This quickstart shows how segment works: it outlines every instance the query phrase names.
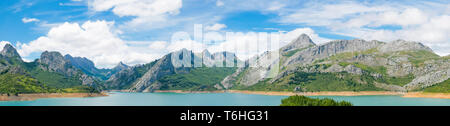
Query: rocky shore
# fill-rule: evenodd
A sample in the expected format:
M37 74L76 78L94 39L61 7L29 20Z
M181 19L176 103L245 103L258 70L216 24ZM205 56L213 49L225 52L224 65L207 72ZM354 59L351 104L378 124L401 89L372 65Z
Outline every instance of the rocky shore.
M86 97L97 97L108 96L107 93L44 93L40 94L20 94L17 96L12 96L14 95L9 96L5 94L0 95L0 101L31 101L42 98L67 98Z

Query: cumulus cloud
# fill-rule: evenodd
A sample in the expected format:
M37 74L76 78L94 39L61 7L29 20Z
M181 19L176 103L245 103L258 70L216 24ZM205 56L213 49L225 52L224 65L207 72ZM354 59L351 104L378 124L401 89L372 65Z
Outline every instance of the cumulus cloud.
M141 63L147 63L161 56L161 52L155 52L147 48L149 47L133 46L129 46L126 41L121 39L111 30L114 22L100 21L88 21L80 25L77 23L65 23L50 29L46 36L39 37L39 38L28 43L18 44L18 51L22 56L26 57L35 52L52 51L56 51L74 56L86 57L92 60L99 67L103 68L108 67L112 67L121 61L131 65Z
M220 24L216 23L216 24L210 26L206 26L205 29L205 30L210 31L218 31L223 29L227 27L225 24Z
M307 4L308 6L294 11L281 14L280 22L292 24L301 24L305 25L325 27L329 29L331 33L359 38L370 40L380 40L389 42L398 39L421 42L430 47L437 53L441 55L445 55L450 54L450 28L448 27L450 24L450 12L445 11L446 7L439 7L443 4L431 3L421 3L427 6L390 3L378 3L374 4L362 3L351 1L343 1L345 2L329 3L322 3L318 4L312 3Z
M97 67L104 68L114 67L117 63L122 61L130 65L147 63L161 57L169 52L176 51L184 48L198 52L208 49L212 52L227 51L236 53L239 58L243 59L247 59L268 50L259 50L258 47L264 46L268 45L267 41L262 41L260 33L249 32L247 33L236 33L232 36L227 38L226 35L216 32L208 32L204 33L204 40L217 41L214 43L193 41L188 34L179 34L182 35L188 35L188 38L171 41L172 42L160 41L153 41L149 42L137 41L127 41L117 37L120 33L113 30L114 22L102 21L88 21L81 24L67 22L51 28L47 34L39 38L28 43L17 43L18 52L24 57L28 57L34 53L39 53L45 51L57 51L63 54L69 54L73 56L85 57L93 61ZM301 28L286 32L280 32L280 41L279 46L285 45L303 33L310 35L313 40L320 43L329 40L319 37L311 28ZM2 45L10 42L1 42ZM269 34L262 36L267 38Z
M163 50L167 47L168 43L164 41L154 41L156 42L151 42L151 44L149 46L150 49L159 50Z
M217 0L216 2L216 6L221 7L219 6L224 6L224 2L220 0Z
M241 59L247 59L265 52L266 51L273 51L278 49L281 47L286 45L291 42L302 34L306 34L311 37L314 42L319 44L331 41L326 38L321 37L310 28L298 28L291 31L281 31L275 34L280 39L272 39L277 40L275 43L271 43L271 37L277 37L275 36L271 36L272 33L258 33L254 32L240 33L234 33L229 36L224 35L223 40L216 40L221 42L214 44L210 45L206 44L201 46L208 48L207 49L212 52L218 52L223 51L234 52ZM278 44L276 45L270 45L272 44ZM200 48L200 46L197 47ZM202 49L197 49L200 50Z
M111 10L114 14L121 17L128 16L136 17L123 25L121 26L134 29L156 27L160 27L166 22L169 15L177 15L179 12L179 10L182 6L182 0L89 0L88 3L90 10L97 12L107 11Z
M22 22L25 23L38 22L41 20L34 18L22 18Z

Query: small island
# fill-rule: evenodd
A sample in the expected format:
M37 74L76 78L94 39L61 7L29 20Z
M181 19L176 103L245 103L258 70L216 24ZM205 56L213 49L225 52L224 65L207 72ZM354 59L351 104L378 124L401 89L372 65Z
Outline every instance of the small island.
M353 106L352 103L346 101L342 101L338 102L332 99L327 98L323 99L319 99L309 98L304 96L294 95L296 96L291 96L287 98L283 99L282 99L280 107L281 106Z

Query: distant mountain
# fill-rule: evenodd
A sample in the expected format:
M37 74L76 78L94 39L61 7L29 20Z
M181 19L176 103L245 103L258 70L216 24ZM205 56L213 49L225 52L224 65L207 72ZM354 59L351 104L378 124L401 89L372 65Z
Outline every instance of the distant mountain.
M285 46L280 49L281 53L287 53L291 51L296 51L300 49L308 48L309 47L317 45L311 40L311 39L308 35L304 34L302 34L294 40L292 42Z
M78 57L72 57L72 56L68 54L64 56L64 59L70 61L71 64L75 67L81 70L87 74L94 75L102 73L97 69L92 61L86 58Z
M71 65L70 61L64 59L64 58L59 52L50 52L46 51L42 53L41 57L37 60L33 62L23 62L15 48L8 44L7 44L1 52L0 59L0 93L42 93L71 92L95 92L97 87L101 83L83 72Z
M98 69L92 61L86 58L82 57L72 57L72 56L68 54L64 56L65 60L67 60L71 62L73 66L81 70L88 75L98 78L102 80L107 80L114 74L120 71L128 68L129 66L126 65L121 62L115 67L111 69Z
M130 67L122 62L118 62L120 63L111 70L114 71L119 71L124 70L129 68Z
M66 60L59 52L50 52L46 51L41 54L41 58L37 61L39 64L39 68L46 72L51 72L61 74L64 76L71 77L76 79L80 81L82 85L85 85L94 86L99 84L99 82L95 79L82 72L81 70L72 65L71 61L70 60Z
M268 62L265 58L259 58L257 62L267 62L270 67L262 68L246 67L227 77L235 83L224 83L227 85L233 85L245 90L263 90L294 91L352 91L375 90L403 91L412 90L420 90L438 84L447 80L450 76L450 63L448 57L441 57L433 53L431 49L418 42L411 42L400 40L387 43L378 41L367 41L358 39L352 40L337 40L321 45L309 44L310 46L292 46L301 43L310 43L310 38L303 35L291 43L279 50L279 52L268 52L258 57L263 57L271 53L280 53L281 57ZM275 69L279 69L279 73L275 76L268 74ZM296 51L291 53L292 49Z
M280 91L404 91L417 91L440 92L449 90L450 67L449 56L442 57L436 54L428 47L418 42L399 40L391 42L367 41L359 39L351 40L336 40L317 46L307 35L303 34L278 50L265 52L244 61L239 60L234 53L226 52L211 53L207 50L197 53L184 49L170 53L150 63L133 66L129 66L121 62L115 67L111 69L98 69L92 61L86 58L76 57L69 55L63 56L58 52L43 52L40 58L32 62L24 62L12 45L7 44L0 53L0 93L25 93L68 92L89 92L103 90L126 90L132 92L151 92L157 90L180 90L201 91L224 90L230 89L241 90ZM235 63L243 63L245 67L236 67ZM254 66L252 60L259 64Z
M150 92L154 90L164 89L167 90L216 90L220 82L228 75L234 72L235 67L223 67L225 61L233 63L237 61L236 57L233 53L224 52L211 54L206 50L201 53L195 53L186 49L182 49L182 50L171 53L151 63L140 66L133 67L122 71L112 76L106 83L106 85L115 85L111 87L127 87L133 92ZM184 59L181 57L186 57L187 60L179 62L173 62L174 58ZM191 66L181 67L175 67L182 64L191 64ZM195 66L195 62L199 62L201 66ZM225 55L229 56L227 60ZM172 64L174 63L180 63L178 64Z

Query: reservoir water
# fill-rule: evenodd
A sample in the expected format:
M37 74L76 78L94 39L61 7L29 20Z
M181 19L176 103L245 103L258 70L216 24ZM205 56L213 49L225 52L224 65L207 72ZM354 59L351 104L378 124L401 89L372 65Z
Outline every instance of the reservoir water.
M194 93L190 94L170 93L134 93L112 92L109 96L103 97L77 98L50 98L40 99L33 101L0 101L0 106L276 106L280 104L282 99L288 96L277 96L259 95L249 94L227 93ZM450 106L450 99L417 98L404 98L400 96L310 96L313 98L331 98L339 101L343 100L351 102L356 106Z

